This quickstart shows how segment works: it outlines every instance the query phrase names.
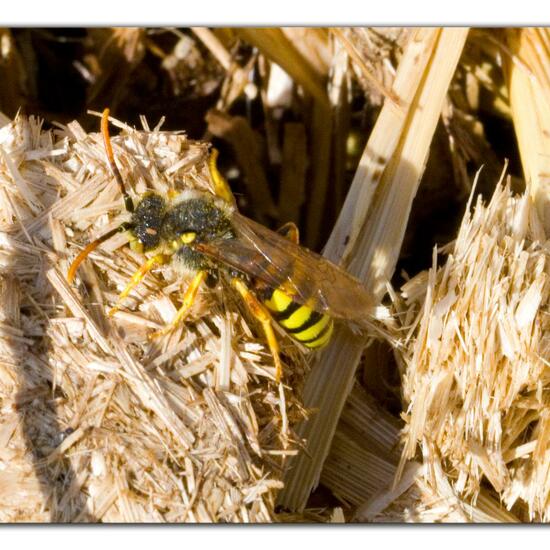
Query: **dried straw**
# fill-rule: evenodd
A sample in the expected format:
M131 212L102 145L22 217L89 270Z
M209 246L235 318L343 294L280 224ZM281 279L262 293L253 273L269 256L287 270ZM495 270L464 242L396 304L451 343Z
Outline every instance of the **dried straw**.
M467 35L467 29L415 29L398 68L392 91L400 98L400 107L389 101L384 105L364 152L344 206L324 253L331 260L343 263L349 271L365 281L375 300L381 300L394 269L411 207L424 167L444 98ZM312 489L317 485L346 399L353 385L355 371L367 342L364 336L355 335L348 327L340 326L309 377L304 392L305 406L318 409L319 413L309 422L300 426L299 434L308 441L308 451L291 461L285 476L285 487L278 500L287 508L302 510Z
M327 110L329 105L323 81L323 75L300 51L283 31L278 28L239 28L234 31L246 41L255 46L266 56L281 67L318 102Z
M548 196L546 182L549 147L546 127L549 122L548 32L544 29L506 30L507 47L495 40L506 61L511 110L527 185L527 192L515 197L502 179L487 206L479 198L472 213L467 210L455 242L440 251L434 250L433 267L410 280L402 289L401 298L395 297L401 332L407 333L399 352L403 363L403 393L405 404L402 456L396 480L407 477L406 461L422 453L422 467L417 474L414 486L395 501L390 488L382 492L381 499L391 504L381 513L373 514L372 499L361 507L356 517L368 520L447 521L497 522L546 521L550 518L548 468L550 463L549 408L546 389L549 381L547 330L548 284ZM444 266L437 268L439 252L448 253Z
M547 235L550 235L550 199L548 188L550 173L550 137L548 133L550 122L550 70L548 66L550 55L550 29L530 28L532 29L511 29L505 32L511 55L505 55L512 116L516 133L526 182L544 226Z
M295 390L274 385L272 360L259 330L241 315L239 305L227 291L203 292L187 323L159 341L148 342L147 334L172 319L186 283L169 267L153 273L127 298L123 311L108 321L104 313L143 258L126 248L122 234L104 243L79 270L78 285L70 287L65 279L68 263L81 246L121 222L122 201L105 160L101 139L96 133L88 134L75 122L55 130L43 131L40 120L19 116L0 131L0 521L207 522L270 522L276 520L274 504L286 458L297 451L298 444L292 427L305 416L297 396L306 369L300 351L290 345L286 380ZM184 135L153 130L136 131L112 119L123 132L112 140L117 162L134 195L152 189L209 188L206 144L189 141Z
M172 320L186 283L169 266L149 274L112 320L104 315L143 258L126 247L126 236L118 235L101 245L81 268L76 286L65 282L68 265L81 246L115 227L126 217L97 133L88 134L75 122L44 132L40 120L19 116L13 121L0 113L0 521L213 522L325 521L495 522L548 521L550 514L550 419L547 317L549 295L547 259L550 98L550 33L545 29L510 29L500 34L478 30L463 59L465 105L479 108L479 84L490 90L500 115L513 119L528 189L516 197L501 180L489 204L470 204L455 242L434 252L432 269L415 276L397 293L389 285L440 113L450 134L452 167L469 189L466 161L477 163L485 152L472 137L477 119L462 112L463 125L452 126L456 87L448 89L467 36L468 29L191 29L226 72L218 104L207 116L209 134L228 140L243 172L248 197L259 219L302 222L308 244L318 246L328 198L339 210L345 190L346 138L350 124L350 92L358 81L371 106L383 106L324 254L367 282L376 303L389 291L395 313L385 330L401 369L404 412L397 420L358 383L354 373L360 363L368 377L379 365L365 335L342 323L304 385L309 368L301 351L283 335L287 387L274 386L272 360L258 328L226 287L202 292L186 324L159 340L149 342L146 336ZM157 129L137 131L114 119L122 134L113 139L117 162L135 197L149 189L211 189L206 164L208 145ZM127 79L153 45L142 29L105 29L91 32L101 73L87 92L90 105L107 96L115 106ZM229 106L244 93L251 99L260 91L264 110L267 158L281 168L278 200L274 199L263 166L264 151L249 120L229 115ZM2 71L23 86L24 68L10 32L3 32L8 62ZM478 47L486 54L503 56L507 88L498 86L477 59ZM307 498L319 482L341 502L342 508L307 508ZM231 54L237 36L257 49L245 66L238 66ZM304 116L298 121L280 117L298 106ZM18 102L9 89L1 96L8 107ZM122 75L116 73L117 59L127 68ZM254 84L249 80L252 66L259 70ZM169 65L163 50L153 51ZM285 509L275 514L276 500Z
M401 312L402 330L408 330L403 356L406 368L403 381L403 392L406 405L402 463L415 455L417 445L421 448L426 469L421 487L422 499L430 500L429 493L441 495L444 487L449 495L473 505L486 486L523 520L547 520L549 516L549 486L550 442L548 435L549 404L545 389L549 381L547 328L548 318L546 311L549 293L547 256L548 246L540 220L528 194L513 198L509 186L499 185L487 207L479 199L472 214L467 213L444 266L438 269L436 251L432 269L410 280L401 290L407 305ZM507 521L505 513L499 521Z

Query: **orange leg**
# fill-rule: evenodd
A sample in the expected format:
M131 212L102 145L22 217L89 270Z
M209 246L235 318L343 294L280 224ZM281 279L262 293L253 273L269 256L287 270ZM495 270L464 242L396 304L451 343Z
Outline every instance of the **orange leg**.
M153 267L167 263L170 257L162 254L158 254L148 259L134 274L128 283L125 289L121 292L115 305L107 314L111 316L120 309L121 302L131 291L134 287L138 285L145 276Z
M238 291L252 314L261 324L271 353L274 361L276 371L275 376L276 383L279 383L282 373L282 365L279 354L279 347L273 329L271 316L265 307L248 288L242 280L234 277L231 281L232 286Z
M166 327L149 335L149 340L166 334L175 328L186 316L194 303L200 287L207 275L207 271L199 271L195 276L184 294L182 306L180 308L171 323Z

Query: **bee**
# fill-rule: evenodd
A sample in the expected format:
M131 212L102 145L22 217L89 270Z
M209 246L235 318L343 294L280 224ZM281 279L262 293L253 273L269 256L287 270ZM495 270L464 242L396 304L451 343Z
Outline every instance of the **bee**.
M238 213L230 187L217 168L217 151L213 150L207 162L214 193L188 189L180 193L171 192L166 196L152 192L142 195L135 205L127 191L113 154L108 127L109 109L105 109L102 116L101 129L108 163L121 192L126 210L130 213L130 220L90 243L76 256L69 269L67 277L72 284L79 266L94 249L119 231L130 232L130 248L147 255L147 259L131 278L109 315L118 310L123 300L152 268L170 263L180 274L191 276L191 281L183 296L181 305L170 325L151 335L155 337L168 332L185 319L203 283L214 287L223 276L242 298L251 313L261 324L274 362L276 382L280 381L282 369L278 343L273 328L274 321L294 340L311 349L320 348L328 343L332 334L335 319L360 320L372 313L372 299L362 283L342 269L315 253L299 245L298 229L292 222L275 232Z

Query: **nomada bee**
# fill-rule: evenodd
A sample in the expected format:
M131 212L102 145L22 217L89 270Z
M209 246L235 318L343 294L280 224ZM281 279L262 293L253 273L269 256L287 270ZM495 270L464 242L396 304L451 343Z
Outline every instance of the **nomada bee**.
M214 287L223 276L243 299L250 312L261 323L275 366L275 379L280 381L282 366L273 326L274 320L295 340L311 350L327 345L333 331L334 319L361 320L372 311L372 302L364 286L348 273L317 254L300 246L297 227L291 222L275 232L239 214L228 184L216 167L217 151L213 150L208 162L210 175L215 194L203 191L189 190L165 196L152 192L141 195L136 205L127 191L113 155L108 126L109 109L105 109L102 116L101 127L107 159L122 194L126 210L132 215L130 219L89 244L76 256L69 269L67 279L72 282L79 266L94 249L120 231L129 231L131 248L147 255L147 259L131 278L109 315L118 310L123 300L152 268L169 263L184 275L192 274L192 280L183 295L181 306L170 325L151 336L157 336L168 332L185 319L203 283Z

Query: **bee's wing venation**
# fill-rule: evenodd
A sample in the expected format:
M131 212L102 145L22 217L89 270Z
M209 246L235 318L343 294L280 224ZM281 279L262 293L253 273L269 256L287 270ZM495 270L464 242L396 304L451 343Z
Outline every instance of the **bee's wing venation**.
M343 270L317 254L300 246L242 215L235 213L232 220L237 235L237 239L220 239L202 246L201 250L215 259L262 281L271 287L280 288L299 303L306 304L314 310L329 314L334 317L350 319L359 319L373 312L373 304L367 291L363 284Z

